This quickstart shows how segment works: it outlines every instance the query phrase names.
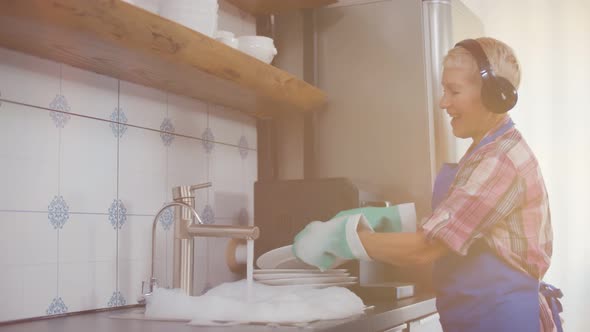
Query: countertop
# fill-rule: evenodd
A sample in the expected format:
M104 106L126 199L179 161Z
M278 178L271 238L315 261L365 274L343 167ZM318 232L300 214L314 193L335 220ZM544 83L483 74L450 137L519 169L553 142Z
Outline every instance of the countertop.
M76 314L64 317L51 318L5 325L0 325L0 332L44 332L48 331L71 332L83 331L88 332L98 331L123 332L139 331L144 332L156 332L173 331L177 332L190 331L238 331L242 332L293 331L345 331L383 331L407 322L430 314L436 311L434 298L432 294L425 294L399 300L373 302L365 301L366 305L375 307L362 316L346 319L314 322L304 327L291 326L243 325L216 327L202 327L186 325L186 322L113 318L143 312L144 307L126 308L117 310Z

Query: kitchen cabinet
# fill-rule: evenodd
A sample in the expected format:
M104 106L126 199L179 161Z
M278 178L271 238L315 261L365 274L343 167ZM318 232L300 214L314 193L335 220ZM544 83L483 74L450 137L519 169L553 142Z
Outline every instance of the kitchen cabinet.
M0 47L5 47L119 79L226 106L262 117L268 117L286 111L309 112L321 109L326 101L326 94L319 89L274 66L265 63L191 29L119 0L20 0L0 2Z

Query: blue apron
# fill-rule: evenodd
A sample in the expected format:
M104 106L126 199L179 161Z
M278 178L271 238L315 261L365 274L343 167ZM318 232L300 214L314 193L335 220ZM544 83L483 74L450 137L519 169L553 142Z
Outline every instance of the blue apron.
M532 332L540 332L539 299L539 280L513 268L496 256L483 240L479 240L471 246L467 255L463 256L451 253L440 258L434 263L433 280L437 295L436 304L444 332L501 332L505 331ZM445 198L454 180L459 167L459 164L444 164L435 181L432 201L433 209ZM492 134L487 136L464 156L464 161L478 149L491 142L514 126L510 118L509 121ZM560 332L561 326L557 310L553 310L553 298L551 303L554 320ZM543 292L549 301L551 297L550 291Z

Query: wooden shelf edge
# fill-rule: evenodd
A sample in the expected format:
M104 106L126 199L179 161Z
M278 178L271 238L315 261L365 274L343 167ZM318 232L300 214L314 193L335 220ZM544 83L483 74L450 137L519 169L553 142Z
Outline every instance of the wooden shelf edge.
M262 117L267 117L282 111L306 112L321 109L326 102L326 96L323 91L271 65L267 64L183 26L119 0L21 0L0 2L0 47L5 47L101 74L175 93L231 107Z

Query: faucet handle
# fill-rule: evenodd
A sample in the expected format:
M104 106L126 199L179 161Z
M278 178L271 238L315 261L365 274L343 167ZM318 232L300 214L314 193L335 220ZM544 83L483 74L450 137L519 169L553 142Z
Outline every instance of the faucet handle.
M190 190L191 192L196 190L201 189L207 188L212 186L212 184L211 182L207 182L205 183L199 184L190 186Z
M193 191L200 189L207 188L212 186L212 182L208 182L204 183L195 185L191 185L177 186L172 188L172 190L173 200L178 201L178 200L182 200L186 198L193 198Z

